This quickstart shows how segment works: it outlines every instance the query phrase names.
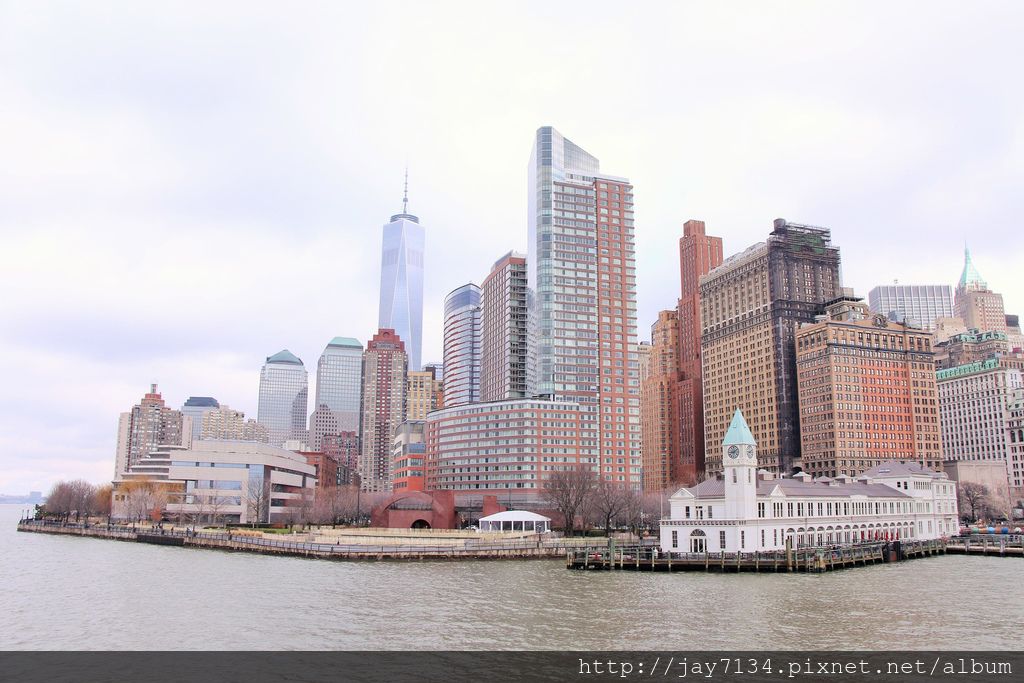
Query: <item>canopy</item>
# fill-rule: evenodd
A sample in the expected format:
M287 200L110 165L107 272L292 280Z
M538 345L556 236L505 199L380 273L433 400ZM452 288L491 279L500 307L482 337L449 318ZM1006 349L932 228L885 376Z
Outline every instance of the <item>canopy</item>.
M479 531L531 531L537 533L544 533L550 530L550 518L529 511L517 510L509 510L482 517L479 521Z

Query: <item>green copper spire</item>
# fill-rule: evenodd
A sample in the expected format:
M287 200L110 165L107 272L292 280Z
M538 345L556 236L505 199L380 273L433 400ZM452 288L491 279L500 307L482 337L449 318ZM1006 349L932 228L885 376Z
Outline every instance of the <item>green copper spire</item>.
M723 445L744 444L756 445L756 442L741 411L737 409L734 414L733 418L723 441Z
M974 265L972 261L969 249L965 245L965 262L958 286L959 289L969 289L982 290L987 289L987 284L981 277Z

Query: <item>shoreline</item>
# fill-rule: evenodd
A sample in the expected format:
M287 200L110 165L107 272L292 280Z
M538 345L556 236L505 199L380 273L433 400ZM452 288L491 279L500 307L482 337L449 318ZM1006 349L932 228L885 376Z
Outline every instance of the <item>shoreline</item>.
M149 527L129 528L100 525L67 524L33 521L19 523L17 528L19 532L77 536L81 537L177 547L332 560L371 561L428 561L527 559L565 559L568 552L582 548L585 544L555 539L518 540L503 542L467 543L463 546L416 544L351 544L293 541L236 533L189 532L178 530L156 529Z

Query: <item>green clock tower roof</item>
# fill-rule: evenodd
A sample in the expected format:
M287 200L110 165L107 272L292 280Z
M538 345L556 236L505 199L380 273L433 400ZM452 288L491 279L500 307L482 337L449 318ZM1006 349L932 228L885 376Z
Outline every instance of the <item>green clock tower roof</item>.
M723 445L744 444L756 445L756 442L743 415L738 408L735 412L724 439Z

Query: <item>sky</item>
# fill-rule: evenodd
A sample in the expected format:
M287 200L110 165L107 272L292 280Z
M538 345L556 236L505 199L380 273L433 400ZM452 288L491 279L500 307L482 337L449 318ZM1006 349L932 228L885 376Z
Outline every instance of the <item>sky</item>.
M401 207L403 171L409 167L409 206L427 230L423 360L440 360L442 297L467 281L481 282L495 259L511 249L526 251L527 164L535 129L549 124L600 159L602 172L629 177L635 186L639 335L644 340L659 310L674 307L679 287L676 245L685 219L702 219L731 255L766 237L775 218L828 227L841 250L844 284L863 296L877 284L955 284L962 268L965 242L989 287L1004 294L1007 312L1024 314L1020 218L1024 211L1023 2L505 2L268 3L0 2L0 494L45 490L58 478L111 479L118 419L155 383L173 408L192 395L209 395L255 418L260 367L266 357L286 347L303 359L312 376L324 345L336 335L368 339L376 329L381 227Z

